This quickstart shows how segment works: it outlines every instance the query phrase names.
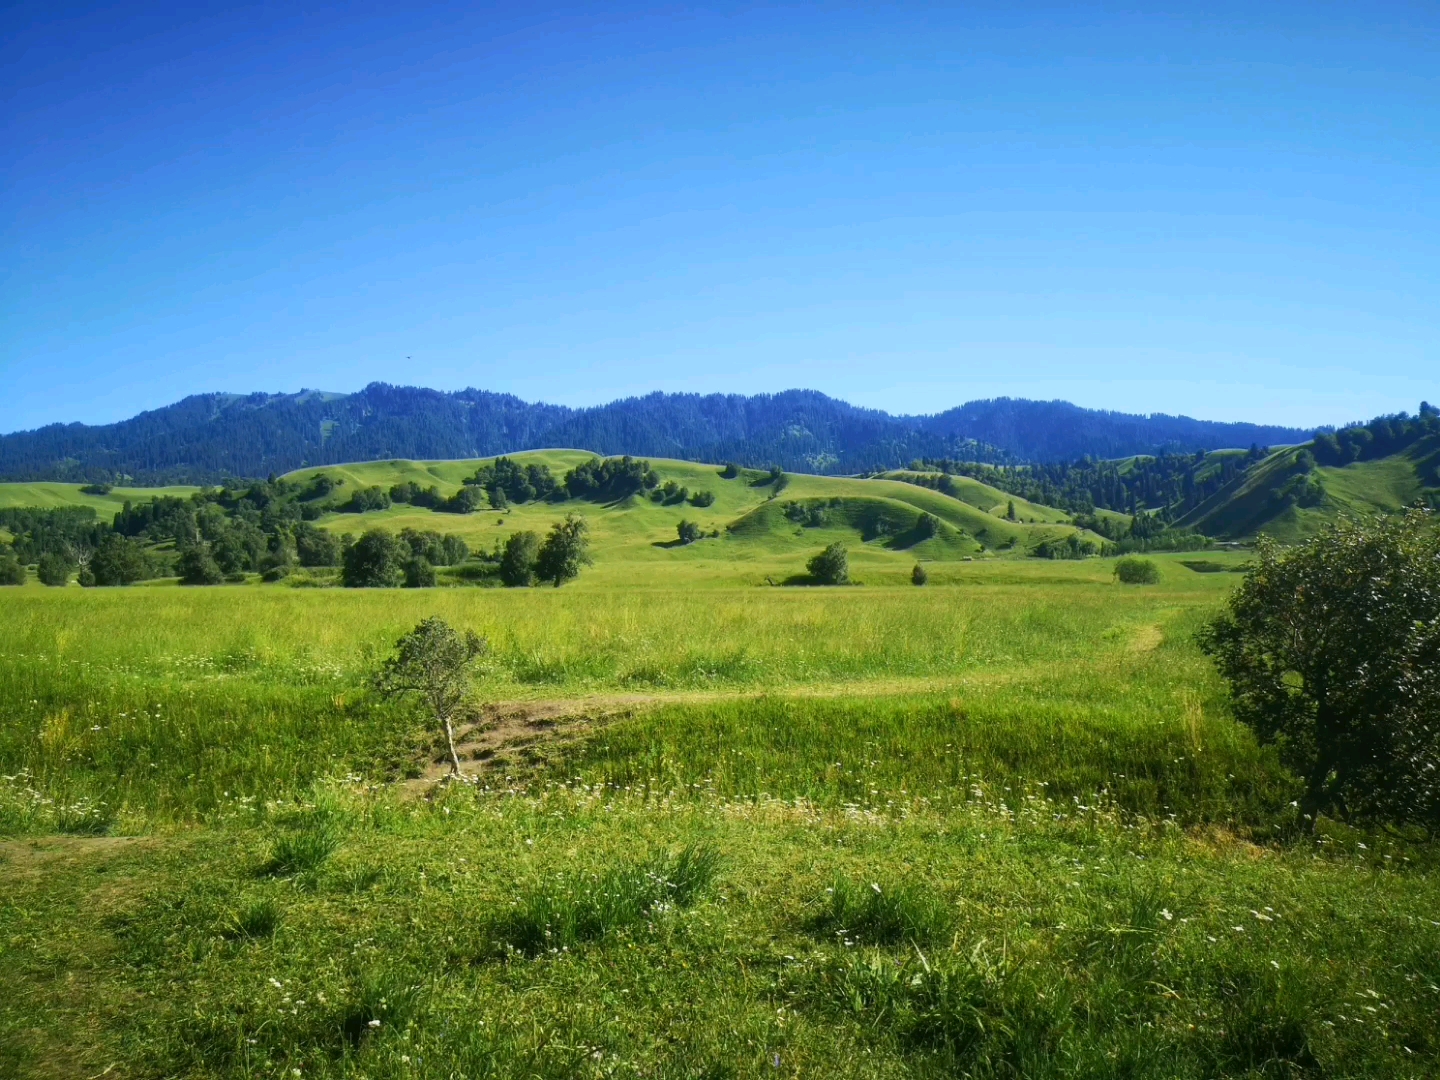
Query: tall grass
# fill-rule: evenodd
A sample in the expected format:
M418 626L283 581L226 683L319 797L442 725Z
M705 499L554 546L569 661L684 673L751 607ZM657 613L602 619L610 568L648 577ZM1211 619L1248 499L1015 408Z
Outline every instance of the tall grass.
M104 831L145 821L215 820L269 799L297 796L322 777L351 772L376 780L398 776L417 762L414 717L374 703L364 691L366 677L399 634L432 613L490 637L493 658L478 690L482 699L598 693L704 695L795 691L831 696L851 686L870 695L928 686L954 687L962 704L943 720L897 725L895 709L837 714L828 706L764 706L754 715L722 708L635 729L645 746L619 732L613 745L631 764L605 766L620 783L654 775L656 752L678 761L686 783L713 777L736 793L772 782L765 761L747 767L748 754L780 752L785 790L807 795L800 771L819 776L837 759L851 770L863 749L851 738L821 730L834 722L856 725L906 762L983 739L1007 775L1052 779L1070 793L1089 790L1103 773L1127 773L1126 785L1159 784L1146 805L1163 806L1184 768L1140 768L1172 749L1181 721L1214 743L1220 761L1234 735L1215 721L1218 685L1187 639L1215 593L1162 587L1138 596L1098 582L1000 583L964 590L653 590L647 593L557 590L412 592L146 588L23 592L7 600L7 636L0 657L0 776L0 831ZM690 725L687 739L735 738L729 760L704 765L663 750L665 723ZM1082 775L1041 777L1038 768L1063 771L1077 741L1102 758L1108 751L1093 736L1123 731L1114 759ZM836 797L861 795L854 773L814 783ZM740 731L751 722L777 725L772 733ZM965 763L952 751L946 767Z

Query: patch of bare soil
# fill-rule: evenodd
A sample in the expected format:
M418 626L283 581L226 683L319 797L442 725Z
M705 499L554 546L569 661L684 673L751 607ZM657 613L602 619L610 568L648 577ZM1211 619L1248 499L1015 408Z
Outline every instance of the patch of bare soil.
M456 745L466 774L472 777L539 766L554 757L557 752L601 726L641 708L675 699L658 695L631 695L596 698L498 703L485 706L476 720L456 730ZM407 782L407 786L423 790L450 775L450 762L442 742L437 744L420 777Z

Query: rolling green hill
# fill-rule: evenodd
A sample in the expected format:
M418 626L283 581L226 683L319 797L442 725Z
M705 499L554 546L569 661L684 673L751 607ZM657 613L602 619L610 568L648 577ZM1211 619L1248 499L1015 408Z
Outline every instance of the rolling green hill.
M13 507L42 508L48 509L75 506L87 506L95 509L99 518L105 520L121 508L126 501L139 502L162 496L187 496L198 489L191 486L179 486L135 488L115 487L108 494L97 495L84 492L78 484L46 482L0 483L0 509Z
M786 473L777 490L767 473L747 469L727 480L716 465L661 459L649 462L662 482L714 496L710 505L654 502L644 492L608 502L574 498L513 503L503 510L451 513L400 502L359 514L344 509L355 491L412 482L450 497L487 459L420 461L394 459L299 470L284 478L308 486L319 476L329 477L334 489L307 512L321 529L354 536L368 529L435 531L462 537L473 551L493 551L518 530L543 533L568 513L583 513L589 525L595 568L586 575L621 583L644 583L656 578L757 583L796 577L814 552L837 540L848 545L853 576L860 580L902 580L916 561L941 563L980 559L1024 557L1042 544L1078 536L1099 546L1100 538L1076 527L1065 512L1016 499L1016 521L1005 517L1010 496L965 478L956 497L895 478L852 478ZM138 502L151 495L187 495L193 488L116 490L105 496L85 495L76 484L0 484L0 506L92 506L104 521L128 499ZM544 450L511 455L519 465L546 465L558 478L593 456L577 450ZM701 540L681 546L676 528L683 519L697 523L705 534Z
M567 512L582 512L589 523L598 576L641 579L676 569L699 580L781 580L799 572L809 555L836 540L848 545L853 575L862 580L906 574L915 561L947 561L1028 554L1043 542L1079 533L1063 512L1033 506L1033 522L1011 522L964 501L903 481L788 474L778 495L761 472L746 470L734 479L723 479L717 466L669 459L650 459L662 482L672 480L693 492L710 491L715 497L712 506L662 505L636 495L614 502L530 502L463 516L401 504L366 514L329 513L318 524L333 531L354 533L369 527L427 529L458 534L473 548L490 549L518 530L544 531ZM297 471L286 478L304 481L321 474L343 482L333 497L338 505L357 487L390 485L407 481L436 486L447 497L485 460L418 462L397 459ZM509 455L519 465L543 464L559 475L593 456L580 450L548 450ZM706 533L720 533L687 546L677 544L677 524L683 519L697 522ZM922 539L913 531L921 514L930 514L941 522L937 535ZM821 510L823 524L804 524L786 515Z
M1250 539L1262 533L1286 542L1309 536L1344 516L1361 516L1394 512L1423 498L1433 503L1440 494L1440 435L1429 435L1390 455L1338 465L1318 464L1313 443L1277 450L1180 519L1177 525L1194 528L1214 537L1229 540Z

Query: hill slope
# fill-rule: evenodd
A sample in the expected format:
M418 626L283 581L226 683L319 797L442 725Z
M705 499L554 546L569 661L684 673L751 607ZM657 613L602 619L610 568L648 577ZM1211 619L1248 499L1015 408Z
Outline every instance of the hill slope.
M420 461L391 459L303 469L282 478L291 485L256 484L257 489L286 489L303 500L306 518L331 533L356 535L376 527L398 534L402 529L457 535L474 551L492 551L517 531L543 533L570 512L587 518L596 566L584 576L633 586L675 580L758 583L794 577L817 550L837 541L848 545L853 574L862 581L906 580L915 562L941 563L1028 555L1047 542L1066 542L1070 536L1097 546L1100 538L1077 527L1064 512L1025 504L1013 521L987 507L896 479L785 474L778 490L767 473L747 470L727 480L715 466L671 459L649 459L662 487L671 484L676 496L657 502L644 490L621 498L552 497L465 513L402 502L363 512L350 510L356 491L412 483L446 497L460 491L482 460ZM0 484L0 506L90 506L108 524L121 499L146 494L130 489L102 497L84 495L78 485ZM543 450L512 455L519 466L546 466L557 479L593 456L582 450ZM699 525L706 537L690 544L679 544L677 526L683 518ZM170 533L146 534L155 551L170 552ZM982 504L992 501L983 485L974 484L963 492ZM705 506L683 501L680 490L711 496ZM171 488L166 494L183 495L189 489Z
M1324 448L1315 442L1276 451L1181 518L1177 525L1194 528L1219 539L1248 539L1263 533L1287 542L1311 535L1344 516L1359 517L1394 512L1419 500L1440 506L1440 431L1422 435L1394 453L1344 463L1322 464Z
M758 468L777 463L788 470L840 474L899 467L917 458L1050 460L1298 442L1310 433L1271 426L1213 423L1157 414L1146 417L1082 409L1066 403L999 399L973 402L934 416L898 416L856 407L812 391L793 390L770 396L654 394L585 409L528 403L509 395L470 390L451 393L374 383L356 394L199 395L109 426L58 425L0 436L0 479L83 481L129 478L145 484L217 482L229 477L258 477L308 466L388 458L427 459L470 458L549 446L572 446L597 453L737 462Z

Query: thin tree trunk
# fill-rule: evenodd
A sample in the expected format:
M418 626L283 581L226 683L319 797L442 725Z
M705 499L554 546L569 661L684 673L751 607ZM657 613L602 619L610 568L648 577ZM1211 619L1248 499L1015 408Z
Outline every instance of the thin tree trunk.
M462 772L460 761L454 740L453 728L449 716L445 715L442 719L446 735L452 766L452 776L460 776Z

